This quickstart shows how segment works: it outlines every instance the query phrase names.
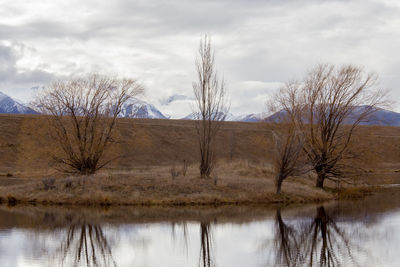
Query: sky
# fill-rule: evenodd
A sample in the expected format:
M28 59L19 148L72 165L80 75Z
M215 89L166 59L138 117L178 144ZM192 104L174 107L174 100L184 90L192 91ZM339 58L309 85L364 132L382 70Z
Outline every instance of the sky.
M390 99L395 100L400 97L400 53L400 0L236 0L137 0L133 1L115 0L111 1L75 0L64 1L56 0L26 1L18 0L0 0L0 91L25 102L30 101L35 93L35 88L43 86L57 79L62 79L71 75L78 76L93 72L137 79L146 87L145 98L168 114L177 117L185 115L190 107L181 104L173 107L162 105L160 101L176 94L192 96L192 83L196 78L194 62L200 38L205 34L210 35L214 47L218 72L225 79L231 103L231 112L236 115L265 112L268 97L287 81L302 78L307 70L320 63L329 63L338 65L353 64L361 67L367 72L376 72L379 76L379 87L390 90ZM395 103L393 109L400 112L400 103Z

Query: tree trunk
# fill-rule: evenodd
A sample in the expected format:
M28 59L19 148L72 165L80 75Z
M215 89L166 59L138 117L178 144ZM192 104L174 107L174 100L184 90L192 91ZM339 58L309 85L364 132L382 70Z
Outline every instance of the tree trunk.
M324 171L319 171L321 172L317 172L318 177L317 175L316 187L319 188L323 188L323 185L326 175Z
M208 178L210 176L211 172L210 164L205 160L202 160L200 166L200 172L201 178Z
M277 177L276 180L276 194L280 194L281 192L281 188L283 180L284 179L282 179L279 177Z

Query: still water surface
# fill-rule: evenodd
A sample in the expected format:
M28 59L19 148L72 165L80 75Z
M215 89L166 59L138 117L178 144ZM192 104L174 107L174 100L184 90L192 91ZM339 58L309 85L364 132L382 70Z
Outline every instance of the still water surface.
M183 266L377 266L400 266L400 201L399 192L393 192L359 201L285 208L237 207L176 209L156 208L125 208L102 210L48 207L0 207L0 266Z

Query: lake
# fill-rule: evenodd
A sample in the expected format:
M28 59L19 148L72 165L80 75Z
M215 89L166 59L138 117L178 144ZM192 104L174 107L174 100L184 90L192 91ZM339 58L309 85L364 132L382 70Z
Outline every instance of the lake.
M0 207L0 266L175 266L365 266L400 266L398 251L400 244L400 194L394 190L390 192L369 197L363 200L288 207L230 207L154 208L144 207L96 208L28 206Z

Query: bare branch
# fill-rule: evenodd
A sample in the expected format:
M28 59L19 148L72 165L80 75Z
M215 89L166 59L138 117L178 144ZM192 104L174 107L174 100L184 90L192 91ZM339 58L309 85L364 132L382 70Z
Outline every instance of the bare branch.
M376 74L365 74L360 68L349 65L337 68L332 65L319 65L308 73L303 82L290 82L281 89L276 101L280 106L285 114L289 116L304 140L303 150L318 176L316 186L322 188L325 178L334 177L338 178L344 171L340 169L341 163L348 152L351 139L356 128L361 122L368 120L375 111L387 104L385 92L379 89L374 89L377 79Z
M127 79L119 79L93 74L83 78L72 78L68 80L54 82L40 92L36 99L36 104L41 110L43 114L49 115L49 124L52 130L50 136L55 139L61 149L61 153L53 155L55 162L54 168L68 172L76 172L84 174L91 174L95 172L106 165L110 160L104 159L104 154L113 139L113 134L118 116L121 112L124 105L129 99L143 92L143 88L135 80Z
M215 59L210 40L206 34L203 39L201 39L198 52L198 57L196 60L196 66L198 81L193 83L193 90L196 101L193 112L196 122L196 126L199 144L201 161L200 166L200 173L202 177L209 177L213 168L214 160L214 151L213 147L218 132L221 126L221 121L224 121L229 110L229 106L227 102L225 83L223 78L220 80L215 69Z

